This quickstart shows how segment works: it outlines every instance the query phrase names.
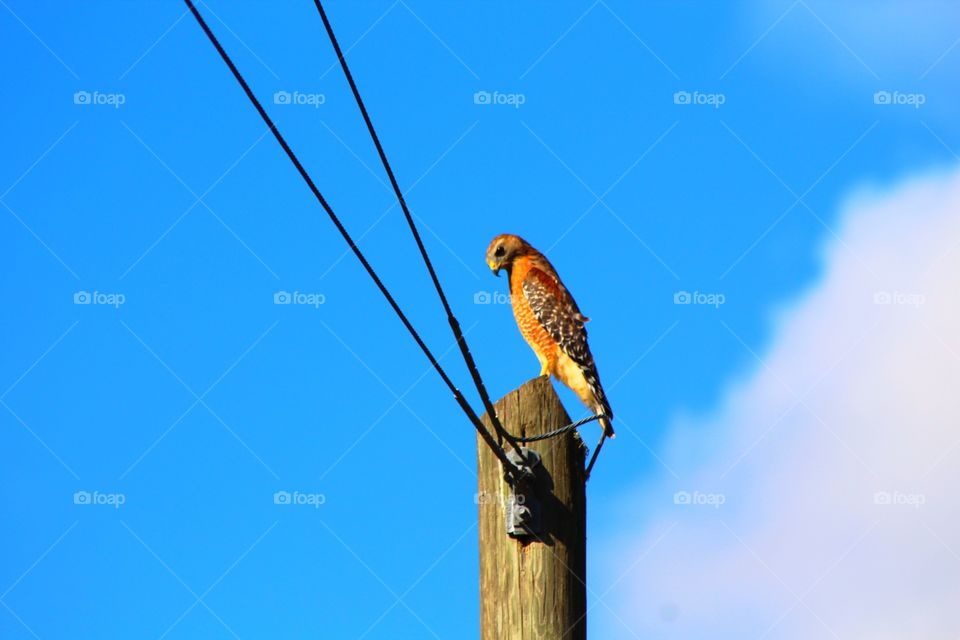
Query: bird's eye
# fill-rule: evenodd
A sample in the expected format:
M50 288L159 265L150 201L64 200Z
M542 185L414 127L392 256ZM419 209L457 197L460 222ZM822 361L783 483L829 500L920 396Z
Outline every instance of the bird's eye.
M499 245L495 251L495 256L498 257L503 257L505 253L505 250L503 245Z

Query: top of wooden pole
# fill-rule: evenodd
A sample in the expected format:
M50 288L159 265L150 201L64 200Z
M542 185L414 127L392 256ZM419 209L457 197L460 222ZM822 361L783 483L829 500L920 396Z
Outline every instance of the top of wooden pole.
M541 513L541 535L531 538L517 539L507 536L504 509L511 489L504 480L502 466L483 441L478 440L478 485L481 603L481 640L584 640L586 633L585 491L583 474L586 449L575 430L555 437L524 445L540 454L541 462L536 471L535 490ZM540 376L510 392L494 405L504 427L514 435L528 437L547 433L568 424L570 420L550 381ZM483 416L483 421L489 425L489 416Z

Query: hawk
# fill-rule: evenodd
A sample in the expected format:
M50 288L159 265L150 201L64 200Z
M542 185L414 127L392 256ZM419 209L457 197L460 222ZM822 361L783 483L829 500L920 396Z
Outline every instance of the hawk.
M540 376L554 376L572 390L589 409L602 416L600 421L606 435L612 438L615 434L611 425L613 414L601 384L594 360L588 345L585 323L590 319L582 314L573 298L546 257L521 238L510 234L502 234L493 239L486 252L486 263L497 277L501 269L507 271L513 312L522 336L533 350L541 364Z

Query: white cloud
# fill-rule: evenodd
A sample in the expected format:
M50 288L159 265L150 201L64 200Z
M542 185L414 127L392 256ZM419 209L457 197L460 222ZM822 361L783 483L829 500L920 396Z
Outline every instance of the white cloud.
M807 0L797 3L792 0L757 0L752 3L742 5L745 28L758 37L775 25L765 38L775 50L796 55L798 66L810 68L810 58L824 56L836 64L816 70L845 74L849 79L864 75L866 65L884 79L900 76L914 79L945 55L957 38L956 24L960 14L960 6L951 0L924 0L920 3L901 0Z
M846 204L837 233L825 249L823 279L790 308L781 311L771 347L759 353L756 373L730 390L721 408L710 418L676 426L666 461L681 479L668 474L625 500L624 511L638 513L639 528L603 545L609 552L598 571L608 580L623 579L606 599L637 636L645 638L845 638L871 640L890 638L956 639L960 634L960 403L960 173L956 172L909 181L886 193L861 192ZM680 490L723 495L722 506L673 504L673 494ZM601 637L635 637L614 621Z

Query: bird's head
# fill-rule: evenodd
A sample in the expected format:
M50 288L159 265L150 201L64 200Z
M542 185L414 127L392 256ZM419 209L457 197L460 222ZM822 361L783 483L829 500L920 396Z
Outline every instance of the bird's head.
M486 261L488 266L494 274L498 276L501 269L510 270L514 259L529 252L531 248L529 244L518 236L510 234L500 234L492 240L486 252Z

